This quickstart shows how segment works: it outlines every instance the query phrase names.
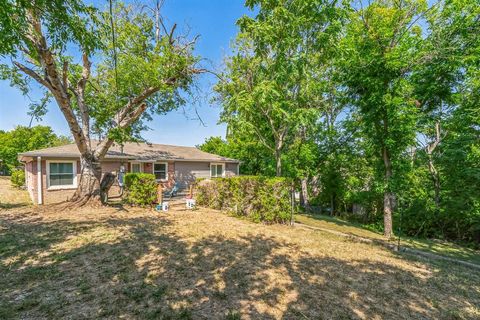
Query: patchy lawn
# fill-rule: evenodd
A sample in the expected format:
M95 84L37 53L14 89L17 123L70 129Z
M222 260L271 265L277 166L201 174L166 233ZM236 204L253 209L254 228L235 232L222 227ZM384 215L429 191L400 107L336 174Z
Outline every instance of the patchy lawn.
M210 210L185 211L182 207L175 207L167 214L141 209L114 207L60 212L51 207L39 208L31 206L0 210L0 318L39 319L63 318L78 319L118 318L139 319L388 319L464 318L478 319L480 315L480 272L442 262L429 262L404 255L398 255L380 247L352 241L332 234L279 225L269 226L247 222Z
M28 194L25 190L18 189L11 186L10 180L10 176L0 176L0 209L5 209L26 206L31 205L31 201Z
M474 263L480 265L480 251L458 245L447 241L420 239L416 238L402 237L401 240L401 245L407 247L424 251L447 257ZM383 235L363 228L358 224L352 223L333 217L321 215L310 215L300 214L295 216L296 221L309 226L315 227L324 228L344 233L365 238L386 241ZM391 242L397 243L398 238L394 238Z

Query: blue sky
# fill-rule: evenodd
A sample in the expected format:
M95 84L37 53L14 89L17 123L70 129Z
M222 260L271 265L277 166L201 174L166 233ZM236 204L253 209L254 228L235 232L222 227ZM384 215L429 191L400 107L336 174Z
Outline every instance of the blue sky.
M244 7L244 0L166 0L163 9L163 14L170 23L176 22L180 29L188 27L192 35L200 34L195 53L207 60L203 63L209 68L216 69L221 67L223 59L230 51L230 44L238 30L235 23L238 18L245 14L251 14L248 9ZM217 125L220 110L219 106L213 106L210 102L212 85L216 82L214 76L206 75L200 79L199 84L203 91L200 98L201 101L196 103L197 110L206 126L191 118L196 116L192 105L187 105L184 110L174 111L166 115L154 117L153 121L149 123L150 130L142 135L151 142L192 146L202 143L208 136L225 136L225 125ZM8 82L0 80L0 129L5 130L13 129L17 125L29 125L30 118L27 114L30 100L22 95L17 89L10 87ZM69 135L69 131L65 121L56 104L52 103L49 107L49 111L40 124L52 126L56 133ZM96 1L102 7L102 1ZM34 91L31 98L35 98ZM190 118L184 115L191 114Z

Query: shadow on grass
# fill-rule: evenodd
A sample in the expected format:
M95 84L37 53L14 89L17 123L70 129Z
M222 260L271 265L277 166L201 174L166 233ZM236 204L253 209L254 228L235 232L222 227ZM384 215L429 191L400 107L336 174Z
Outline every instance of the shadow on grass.
M452 270L439 264L425 275L415 268L401 268L392 264L375 262L362 258L361 253L350 261L310 254L300 247L263 235L241 235L232 239L218 234L195 237L181 236L170 220L162 216L120 217L110 216L94 221L85 221L26 219L27 213L1 220L0 231L0 318L90 318L205 319L239 319L240 314L252 319L387 318L451 318L480 303L479 274L473 274L471 278L464 278L464 270Z

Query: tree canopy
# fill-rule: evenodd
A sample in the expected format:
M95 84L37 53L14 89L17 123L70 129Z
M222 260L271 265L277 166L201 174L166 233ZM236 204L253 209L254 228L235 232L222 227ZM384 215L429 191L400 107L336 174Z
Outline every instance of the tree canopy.
M480 172L479 168L480 132L479 83L480 7L476 1L458 0L443 0L433 3L422 0L376 0L371 2L275 1L247 1L247 5L256 11L253 17L243 17L238 20L240 30L233 48L235 52L226 59L226 67L216 88L223 111L221 120L229 125L226 140L210 140L203 146L243 161L242 173L287 176L294 178L300 191L303 208L343 216L382 230L388 238L397 230L401 219L403 232L409 234L480 242Z
M42 126L40 125L32 127L18 126L14 129L9 131L0 131L0 159L3 165L7 166L9 171L20 165L20 164L17 158L18 153L50 147L64 145L72 142L68 137L55 134L51 128L47 126Z

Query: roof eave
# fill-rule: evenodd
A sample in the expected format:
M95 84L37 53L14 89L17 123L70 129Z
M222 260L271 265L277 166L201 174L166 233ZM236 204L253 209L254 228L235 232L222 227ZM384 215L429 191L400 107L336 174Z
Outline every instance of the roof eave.
M240 163L240 161L235 159L210 159L176 158L167 159L163 158L147 159L143 159L140 157L136 157L128 156L130 157L114 156L110 156L106 155L105 160L129 160L146 161L144 162L153 161L168 161L191 162L215 162L236 163ZM60 154L38 153L31 153L28 152L24 153L19 153L17 159L22 162L28 160L27 158L45 157L52 158L79 158L80 156L79 154L67 153Z

